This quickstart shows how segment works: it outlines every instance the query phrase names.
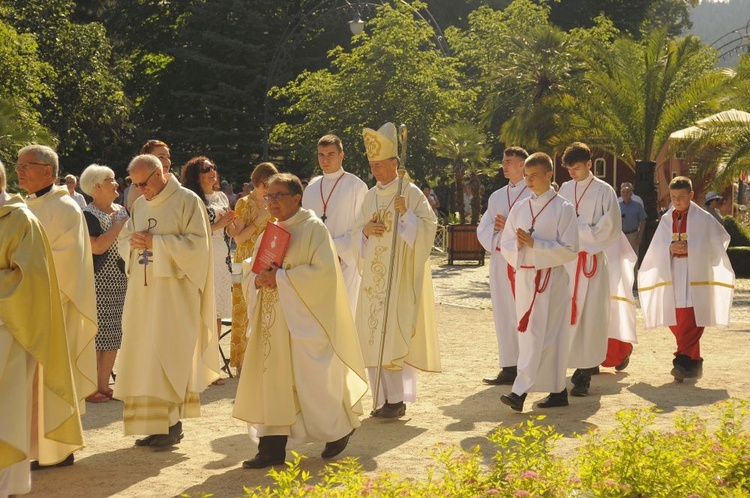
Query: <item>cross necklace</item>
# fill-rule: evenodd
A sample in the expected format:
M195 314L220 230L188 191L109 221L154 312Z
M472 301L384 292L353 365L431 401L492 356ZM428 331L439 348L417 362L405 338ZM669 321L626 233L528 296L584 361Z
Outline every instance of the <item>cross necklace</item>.
M534 227L537 218L552 201L559 194L555 193L546 203L536 215L534 213L531 204L531 200L529 197L529 204L528 202L530 212L532 217L531 226L528 231L529 235L532 235L535 230Z
M323 213L321 217L321 221L326 222L327 216L326 211L327 213L327 207L331 197L340 180L344 177L345 173L342 172L338 179L334 183L333 187L326 198L324 198L323 193L323 184L325 177L322 177L320 181L320 192L321 200L323 204Z

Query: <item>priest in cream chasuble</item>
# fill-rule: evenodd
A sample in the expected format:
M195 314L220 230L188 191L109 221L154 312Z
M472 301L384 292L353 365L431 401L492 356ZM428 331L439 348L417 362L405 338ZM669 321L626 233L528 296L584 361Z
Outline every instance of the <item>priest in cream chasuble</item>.
M330 442L347 438L360 423L358 417L362 414L361 401L367 389L363 363L348 302L344 280L332 240L324 224L312 211L300 208L303 187L294 175L280 174L269 179L269 211L278 220L276 224L291 235L281 266L274 266L256 274L251 270L267 232L262 235L255 247L253 257L243 263L243 290L246 296L250 321L249 336L233 416L249 423L251 437L260 439L259 454L254 460L258 465L245 467L256 468L282 462L287 438L293 444L311 441ZM264 454L263 441L268 436L281 437L277 456Z
M30 459L36 459L43 464L57 464L83 446L83 436L68 352L62 308L52 254L41 225L19 196L5 193L5 169L0 162L0 239L0 401L0 471L0 496L29 493L30 489Z
M130 220L118 236L118 249L126 265L128 284L123 313L123 340L119 358L119 371L115 388L115 397L124 401L124 434L166 434L181 418L201 416L199 394L219 376L220 366L213 287L212 258L209 223L204 205L197 195L179 185L174 177L165 178L155 156L143 155L133 159L128 170L134 180L133 185L144 194L133 203ZM146 179L136 186L135 175Z
M80 413L86 413L85 398L97 390L96 354L94 340L98 330L92 252L87 227L81 209L65 188L53 185L58 171L58 158L56 153L47 146L31 145L19 150L18 165L30 165L18 172L20 185L29 193L26 203L31 211L41 222L50 245L57 274L66 326L68 345Z

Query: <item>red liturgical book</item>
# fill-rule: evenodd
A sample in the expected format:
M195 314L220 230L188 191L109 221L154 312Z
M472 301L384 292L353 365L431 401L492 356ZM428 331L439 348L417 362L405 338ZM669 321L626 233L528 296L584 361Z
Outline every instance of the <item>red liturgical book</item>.
M253 264L252 271L257 274L270 267L274 262L279 266L281 266L290 240L291 234L275 224L269 221L263 234L262 241Z

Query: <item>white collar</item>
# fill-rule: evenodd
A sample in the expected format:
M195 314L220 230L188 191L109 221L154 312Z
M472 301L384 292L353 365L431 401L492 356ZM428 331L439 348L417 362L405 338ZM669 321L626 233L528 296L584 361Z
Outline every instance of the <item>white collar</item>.
M342 176L345 172L342 167L336 171L332 173L327 173L323 172L323 178L329 180L336 180Z

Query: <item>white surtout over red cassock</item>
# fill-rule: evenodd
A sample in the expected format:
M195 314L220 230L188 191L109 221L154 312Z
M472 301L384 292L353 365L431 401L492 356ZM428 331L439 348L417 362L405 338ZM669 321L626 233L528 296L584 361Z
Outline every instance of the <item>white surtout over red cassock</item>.
M644 315L646 329L651 329L661 326L677 326L676 308L693 307L697 327L720 326L725 328L729 324L735 277L732 267L726 252L730 238L726 231L710 214L691 201L687 216L687 236L688 258L671 258L669 252L669 247L672 241L673 206L663 215L639 269L638 278L639 296Z
M586 179L580 182L573 180L566 182L560 187L559 194L570 202L576 210L579 234L580 251L577 259L566 264L572 296L570 348L568 366L572 368L589 368L597 366L605 359L607 350L611 303L610 277L605 249L614 244L621 235L621 218L617 196L611 186L591 174Z
M500 244L503 230L495 231L494 226L495 215L500 215L507 218L513 205L529 196L532 192L526 185L523 179L517 184L510 183L492 194L489 199L487 209L481 219L477 228L478 239L486 251L491 253L489 268L490 290L493 309L493 316L498 345L499 368L516 366L518 355L518 341L517 320L510 319L515 316L515 305L511 280L514 271L502 254Z
M361 279L356 262L356 252L357 248L352 241L352 230L368 188L362 180L352 174L341 169L333 173L324 174L311 180L303 194L302 207L312 210L321 220L325 212L324 224L331 234L341 266L353 315L355 313Z
M572 206L551 188L540 196L533 194L516 204L510 212L501 240L501 246L504 257L516 270L515 288L516 292L515 309L517 318L516 327L531 308L526 331L518 334L519 347L518 372L511 391L520 395L529 391L558 393L565 388L567 361L569 345L570 293L567 274L563 265L575 259L578 252L578 234L575 212ZM532 215L538 216L533 224L534 248L524 246L519 252L516 233L518 228L528 231L532 224ZM543 284L549 275L545 289ZM541 276L537 285L538 272Z
M93 260L89 236L84 216L79 206L64 187L53 186L49 192L39 197L31 196L25 202L41 223L47 236L53 256L61 294L68 346L80 413L84 414L86 410L85 398L97 390L97 377L95 345L94 341L98 330L94 279Z
M436 217L422 191L410 182L404 179L402 196L405 196L407 212L394 221L395 212L393 204L398 188L398 178L385 186L378 185L369 190L359 212L353 235L358 248L358 263L362 278L355 321L366 368L377 370L383 325L388 271L390 262L393 229L398 230L395 252L394 266L382 367L387 371L403 373L406 365L425 371L439 372L441 367L434 309L434 298L429 257L437 228ZM376 212L387 227L382 237L365 238L361 230L372 218ZM413 402L416 397L416 378L408 370L402 379L404 383L404 401ZM385 401L381 384L378 407ZM370 382L373 393L376 380L375 375L370 375Z
M28 209L20 196L14 195L4 201L0 199L0 315L0 496L28 493L30 489L30 459L37 459L43 465L55 465L83 446L83 437L68 349L61 301L52 254L40 223ZM35 450L37 439L41 443Z
M219 376L219 358L213 283L213 261L210 228L205 206L196 194L182 187L172 176L161 192L150 200L140 196L132 205L130 219L118 237L118 249L126 265L128 284L123 313L123 339L119 359L119 369L114 395L124 402L124 434L164 434L181 418L201 416L199 394ZM153 235L152 262L145 266L139 263L141 251L130 247L131 234L148 230Z
M277 289L255 288L256 274L251 271L253 260L248 258L243 264L243 291L247 300L250 323L250 332L237 393L233 416L249 423L252 438L286 434L291 444L313 441L331 442L343 437L360 425L358 417L362 414L361 399L367 391L364 368L352 317L349 311L345 285L332 240L326 228L311 210L300 209L294 216L277 224L292 235L282 264L276 275ZM257 255L264 233L256 244L253 258Z

